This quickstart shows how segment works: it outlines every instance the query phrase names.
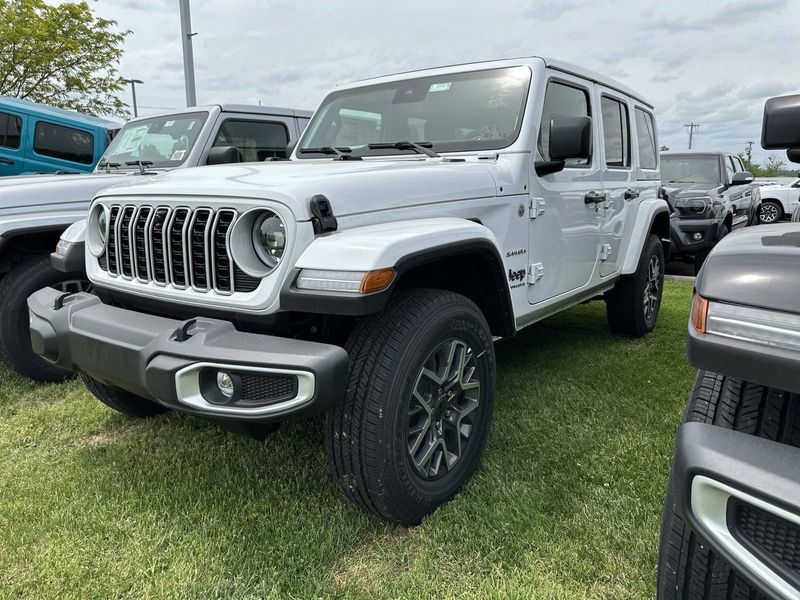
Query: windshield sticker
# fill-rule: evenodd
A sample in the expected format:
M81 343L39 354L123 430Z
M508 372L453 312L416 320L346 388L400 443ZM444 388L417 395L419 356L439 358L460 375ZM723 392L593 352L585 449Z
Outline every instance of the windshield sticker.
M189 124L187 128L188 131L191 131L197 122L198 121L192 120Z
M186 151L184 150L176 150L172 155L170 160L175 161L177 161L182 160L185 155Z
M452 82L445 82L443 83L435 83L430 86L429 92L447 91L451 88Z
M169 120L165 122L164 127L170 127L174 125L175 123L175 121L173 120Z

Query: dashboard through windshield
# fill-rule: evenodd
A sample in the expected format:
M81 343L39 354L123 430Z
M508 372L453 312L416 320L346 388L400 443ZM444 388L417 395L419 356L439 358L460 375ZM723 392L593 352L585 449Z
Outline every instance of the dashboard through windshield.
M463 73L451 73L334 92L326 98L312 120L299 148L298 158L318 158L332 152L319 152L314 150L336 148L355 156L369 156L408 153L408 148L368 148L370 144L386 145L404 141L423 143L437 152L479 151L505 148L516 140L520 130L532 72L526 67L511 67Z

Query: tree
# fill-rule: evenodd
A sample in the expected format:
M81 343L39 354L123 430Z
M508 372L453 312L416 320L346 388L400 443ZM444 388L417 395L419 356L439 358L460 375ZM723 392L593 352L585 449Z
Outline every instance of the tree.
M762 174L766 177L773 177L779 175L783 168L784 162L774 154L770 154L767 159L762 168Z
M663 145L660 147L660 151L662 152L669 151L669 147L665 145Z
M95 16L86 1L64 3L52 7L41 0L0 0L0 94L13 96L94 115L108 115L127 116L126 106L116 95L125 85L117 71L122 52L121 44L130 32L117 30L117 22Z

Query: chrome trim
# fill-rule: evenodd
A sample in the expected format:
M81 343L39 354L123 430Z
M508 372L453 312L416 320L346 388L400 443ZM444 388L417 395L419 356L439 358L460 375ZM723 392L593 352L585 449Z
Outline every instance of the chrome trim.
M310 371L257 367L232 364L202 362L193 364L178 371L175 376L176 397L181 404L205 411L222 415L255 416L264 416L298 407L311 401L314 397L315 383L315 377ZM297 395L292 399L265 406L252 408L221 406L207 402L200 391L199 382L199 372L205 368L213 368L241 372L248 372L260 374L291 375L298 377L298 388Z
M186 257L186 248L187 240L186 236L191 210L187 207L176 207L172 212L167 229L167 235L166 242L168 250L167 258L168 264L167 274L171 285L177 289L186 289L190 286L188 268ZM172 237L173 228L176 220L181 211L186 211L186 217L183 223L180 234L182 247L181 252L183 256L184 284L178 284L175 280L175 269L173 264Z
M206 292L212 289L211 280L211 266L209 254L209 230L213 221L214 213L210 208L201 207L191 211L191 216L187 230L186 243L184 249L184 262L188 271L188 282L195 291L202 292ZM202 213L208 213L208 217L203 232L203 248L205 259L206 281L207 285L203 287L198 286L195 281L195 266L193 263L193 239L194 227L198 217Z
M697 475L691 481L691 508L695 517L705 530L710 542L723 548L737 559L741 565L745 565L748 575L759 581L767 588L773 591L777 596L786 600L800 600L800 591L763 563L735 538L728 527L728 504L732 497L794 524L800 525L800 515L793 514L780 507L768 503L756 497L703 475Z
M213 290L217 293L223 295L232 295L235 289L235 283L234 279L235 273L233 258L230 251L230 238L233 226L238 217L238 213L233 209L228 209L224 208L218 210L215 214L210 236L210 241L211 267L213 278L211 282ZM217 281L217 276L218 270L216 262L216 257L215 236L218 226L219 219L224 213L231 213L232 217L231 221L226 232L225 243L227 257L229 262L230 282L230 290L224 290L219 287Z

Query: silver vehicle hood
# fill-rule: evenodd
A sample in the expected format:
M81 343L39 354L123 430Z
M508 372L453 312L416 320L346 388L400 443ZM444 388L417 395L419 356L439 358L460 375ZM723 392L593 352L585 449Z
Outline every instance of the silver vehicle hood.
M156 179L136 181L133 185L116 186L103 192L102 196L132 196L153 195L163 202L166 197L224 197L276 201L288 207L298 221L310 220L309 199L320 193L328 198L337 217L458 200L496 196L495 178L490 171L498 169L496 163L485 163L474 160L465 162L403 158L359 161L307 160L217 166L176 170Z

